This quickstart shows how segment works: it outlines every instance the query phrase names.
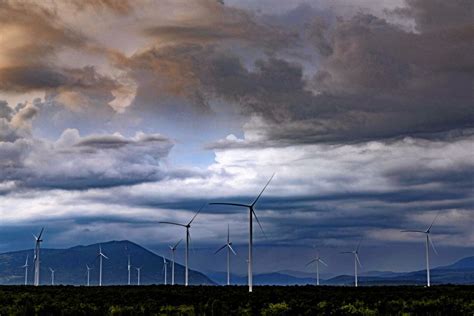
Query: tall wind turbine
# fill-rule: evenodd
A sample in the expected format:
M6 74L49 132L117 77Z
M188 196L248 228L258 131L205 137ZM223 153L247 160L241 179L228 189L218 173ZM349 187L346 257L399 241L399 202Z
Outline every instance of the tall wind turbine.
M55 270L50 267L49 269L51 273L51 285L55 286L54 285L54 280Z
M137 285L140 286L140 278L141 268L143 267L137 267L135 268L137 271Z
M313 263L316 263L316 277L317 285L320 285L319 270L319 263L322 263L323 265L328 266L321 258L318 252L318 256L312 260L307 263L306 266L308 266Z
M253 284L252 260L253 250L253 215L265 236L263 229L257 216L254 210L255 205L271 181L274 176L274 173L268 181L262 190L253 203L249 205L245 204L231 203L209 203L212 205L230 205L240 207L244 207L249 209L249 236L248 259L248 280L249 292L252 292Z
M101 245L99 245L99 252L97 256L98 258L99 256L99 264L100 262L99 269L99 286L102 286L102 270L103 258L108 259L106 260L110 259L102 252Z
M188 286L189 276L188 265L189 267L189 252L190 234L189 230L191 226L191 224L199 213L200 213L204 206L204 204L195 214L189 223L185 225L183 224L172 222L170 222L162 221L158 223L167 224L168 224L180 226L186 228L186 239L185 260L185 286Z
M33 236L35 239L35 243L34 262L35 271L34 280L34 284L35 286L39 286L40 282L40 244L43 240L41 239L44 229L45 228L42 228L39 235L37 236L33 234Z
M131 283L131 267L130 258L130 254L127 255L128 260L127 264L128 276L128 285L132 284Z
M425 242L426 262L427 285L429 288L430 286L430 274L429 253L429 246L430 244L432 248L436 255L438 253L437 252L432 241L430 237L431 229L432 227L439 215L439 213L438 213L433 220L431 224L425 231L417 230L404 230L401 232L407 232L420 233L425 234L426 238Z
M27 285L28 277L28 269L29 265L28 263L29 255L27 255L25 263L25 264L21 267L25 269L25 276L24 285Z
M92 270L91 266L90 268L86 263L87 275L87 286L90 286L90 271Z
M164 285L167 285L167 267L168 263L166 259L163 256L163 263L164 279Z
M175 283L175 252L179 244L182 240L181 238L175 245L171 246L169 246L171 251L172 263L172 272L171 285L174 285Z
M343 254L353 254L354 256L354 269L355 275L354 273L355 281L355 287L358 287L358 266L362 267L362 266L359 259L359 251L360 245L362 240L360 240L355 250L347 252L340 252Z
M227 248L227 285L230 285L230 255L231 251L235 256L236 254L232 247L232 242L230 242L230 233L229 224L228 226L227 239L227 243L217 250L215 253L216 254L225 248Z

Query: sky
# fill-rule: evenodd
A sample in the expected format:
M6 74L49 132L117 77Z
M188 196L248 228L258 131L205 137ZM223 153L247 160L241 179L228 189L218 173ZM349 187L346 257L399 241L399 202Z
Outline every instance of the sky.
M364 270L408 271L424 268L423 236L399 232L404 229L426 229L437 215L431 234L439 254L432 257L433 265L446 264L474 253L474 26L474 2L470 0L316 0L312 1L284 0L159 0L71 0L19 1L0 0L0 252L33 247L32 234L45 227L44 246L51 249L127 238L160 254L169 255L167 247L185 236L183 228L157 224L158 220L186 223L201 206L205 205L191 227L193 249L190 267L204 271L225 271L225 257L212 254L225 242L228 224L237 253L231 268L238 273L245 273L249 214L243 208L206 205L218 201L246 203L253 201L273 173L274 177L255 208L265 234L255 225L255 272L261 273L288 269L306 271L305 264L319 253L329 265L325 273L352 273L352 261L338 252L352 250L362 239L360 255ZM182 247L177 261L184 259Z

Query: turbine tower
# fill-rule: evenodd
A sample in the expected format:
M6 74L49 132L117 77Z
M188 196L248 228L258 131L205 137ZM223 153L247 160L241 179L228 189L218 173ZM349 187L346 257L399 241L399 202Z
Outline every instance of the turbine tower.
M140 278L141 268L143 267L137 267L135 268L137 271L137 285L140 286Z
M321 263L326 266L328 266L321 258L318 252L318 256L312 260L307 263L306 266L308 266L313 263L316 263L316 283L319 287L320 283L319 272L319 263Z
M25 263L25 264L21 267L25 269L25 276L24 285L27 285L28 277L28 269L29 265L28 263L29 255L27 255Z
M55 270L50 267L49 269L51 272L51 285L54 286L54 280Z
M87 286L90 286L90 270L91 270L93 269L86 264L87 274Z
M354 273L355 281L355 287L358 287L358 266L362 267L362 266L359 259L359 251L360 245L362 240L360 240L355 250L347 252L340 252L343 254L353 254L354 256L354 269L355 275Z
M262 190L253 203L249 205L245 204L231 203L209 203L212 205L228 205L240 207L244 207L249 209L249 236L248 259L248 280L249 292L252 292L253 284L253 277L252 266L253 262L252 258L253 254L253 215L265 236L265 234L258 218L254 210L254 207L257 202L275 175L273 174L268 181Z
M39 286L40 282L40 244L43 240L41 239L44 229L45 228L42 228L39 235L37 236L33 234L33 235L35 239L35 243L34 262L35 271L34 278L34 284L35 286Z
M186 239L185 260L185 286L188 286L189 282L189 270L188 272L189 264L189 254L190 234L189 230L191 226L191 224L199 213L200 213L203 208L205 204L195 213L195 214L189 223L185 225L183 224L172 222L162 221L158 223L164 224L168 224L180 226L186 228Z
M97 256L98 258L99 256L99 286L102 286L102 270L103 258L108 259L106 260L110 259L102 252L101 245L99 245L99 252Z
M166 259L163 256L163 263L164 279L164 285L167 285L167 267L168 263Z
M438 254L430 237L431 229L432 227L439 215L439 213L438 213L433 220L431 224L425 231L417 230L404 230L401 232L405 232L420 233L425 234L426 237L425 242L425 247L426 265L427 285L427 287L430 287L430 273L429 252L429 246L431 245L432 248L436 255L437 254Z
M230 231L229 226L228 224L227 239L227 243L217 250L215 253L216 254L225 248L227 248L227 285L230 285L230 257L231 251L235 256L236 254L232 247L232 242L230 242Z
M172 272L171 285L174 285L175 283L175 252L179 244L182 240L181 238L174 246L169 246L169 247L171 251L172 263L171 268L172 266Z

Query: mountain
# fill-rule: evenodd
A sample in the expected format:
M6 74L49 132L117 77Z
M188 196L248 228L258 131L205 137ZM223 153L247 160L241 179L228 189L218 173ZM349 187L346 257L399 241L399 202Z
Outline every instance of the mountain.
M424 285L426 282L426 270L418 270L420 271L406 272L378 271L373 271L361 272L358 279L360 285ZM437 267L431 269L431 284L474 284L474 256L462 259L448 266ZM287 270L278 271L278 272L258 274L254 274L254 285L300 285L315 284L315 274L306 272ZM332 276L328 274L321 274L320 284L325 285L354 285L354 275L344 275ZM225 284L226 280L226 272L210 272L206 274L219 284ZM232 284L243 285L247 284L247 275L231 275L231 280Z
M141 284L159 284L164 282L163 258L144 248L132 242L126 241L113 241L101 243L102 251L110 260L103 260L103 285L110 285L127 284L127 254L130 254L132 268L131 275L131 284L137 284L137 271L134 267L141 267ZM86 281L86 264L93 267L90 277L91 285L97 285L99 276L99 262L97 258L99 243L86 246L77 246L66 249L41 249L41 256L40 284L50 284L51 281L49 267L55 270L55 284L85 285ZM0 284L24 284L24 269L20 267L25 263L26 257L29 256L28 280L29 285L33 282L34 269L33 258L33 249L0 254ZM197 271L190 270L189 284L216 284L205 275ZM175 280L177 284L184 284L184 266L175 263ZM167 278L170 285L171 279L171 269L169 265Z

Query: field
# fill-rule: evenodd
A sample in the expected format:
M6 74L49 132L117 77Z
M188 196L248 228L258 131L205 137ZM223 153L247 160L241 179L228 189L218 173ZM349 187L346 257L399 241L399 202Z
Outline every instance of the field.
M27 286L0 286L0 315L474 315L474 286L457 286L445 285L428 288L408 286L378 287L325 287L305 286L285 287L269 286L255 287L253 293L249 294L246 287L237 287L194 286L187 288L180 286L127 286L98 287L44 286L38 288Z

